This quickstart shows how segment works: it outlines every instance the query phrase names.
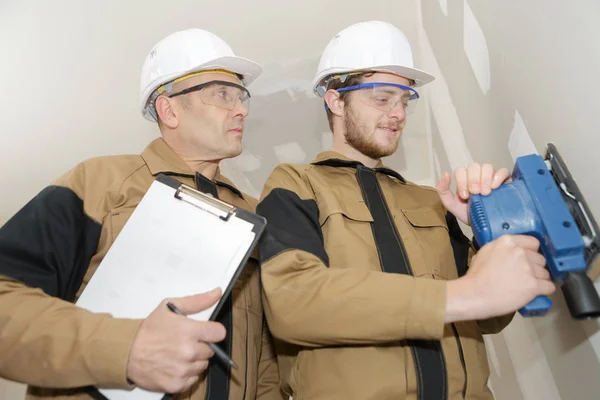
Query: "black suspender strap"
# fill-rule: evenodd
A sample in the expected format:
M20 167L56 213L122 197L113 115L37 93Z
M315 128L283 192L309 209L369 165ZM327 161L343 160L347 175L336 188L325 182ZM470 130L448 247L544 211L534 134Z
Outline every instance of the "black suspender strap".
M356 175L365 202L374 220L372 227L374 237L380 257L382 270L388 273L396 273L409 275L413 274L407 254L388 207L374 170L358 165L356 169ZM408 343L412 351L417 379L417 394L419 400L443 400L447 398L447 376L444 356L439 341L409 340Z

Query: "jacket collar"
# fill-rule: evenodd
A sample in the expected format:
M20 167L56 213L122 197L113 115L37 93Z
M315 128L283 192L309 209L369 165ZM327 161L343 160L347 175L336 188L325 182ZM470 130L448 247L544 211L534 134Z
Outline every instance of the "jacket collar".
M349 158L335 151L326 151L318 154L312 164L315 165L324 165L334 167L347 167L356 168L360 167L370 169L376 172L380 172L397 179L402 183L406 183L406 180L397 172L385 166L380 159L374 168L369 168L360 162Z
M196 173L179 157L164 140L163 138L157 138L150 143L145 149L141 155L148 167L152 175L155 176L160 173L171 174L177 174L194 177Z
M221 175L220 167L218 168L214 179L211 180L196 172L189 167L185 162L161 137L154 140L145 148L141 155L153 176L157 176L160 172L169 175L178 175L190 177L206 182L211 182L219 186L225 187L241 198L247 201L242 193L225 177Z
M360 165L365 166L361 162L351 159L338 152L330 150L331 151L325 151L317 154L313 163L314 164L320 163L323 161L330 160L334 159L352 163L352 164L356 165ZM383 167L383 163L380 159L375 167L376 168Z

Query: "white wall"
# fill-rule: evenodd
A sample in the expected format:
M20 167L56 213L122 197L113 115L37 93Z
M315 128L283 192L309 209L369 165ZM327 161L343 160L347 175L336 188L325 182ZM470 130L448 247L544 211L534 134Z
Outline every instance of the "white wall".
M493 162L495 166L512 168L515 156L524 154L518 150L510 152L510 139L530 139L530 145L524 148L542 154L548 141L556 144L596 216L600 218L600 191L595 173L600 166L596 153L600 143L595 119L600 113L597 96L600 85L600 51L596 44L600 29L596 23L600 16L600 4L592 1L567 2L555 0L539 1L421 0L423 27L421 32L422 68L433 70L438 78L427 92L430 103L433 151L436 156L435 164L444 169L467 164L472 160ZM559 289L553 298L555 305L548 317L536 319L517 318L503 333L488 338L492 375L491 384L499 399L600 399L600 325L597 321L577 322L570 318Z

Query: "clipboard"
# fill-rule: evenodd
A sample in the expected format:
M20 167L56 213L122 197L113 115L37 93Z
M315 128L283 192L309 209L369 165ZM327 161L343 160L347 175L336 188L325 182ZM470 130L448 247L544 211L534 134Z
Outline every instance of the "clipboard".
M167 175L159 174L149 188L110 248L76 303L80 307L96 313L108 313L117 318L145 318L166 298L181 297L208 291L219 286L223 293L218 303L206 310L188 317L199 321L215 320L266 227L266 218L231 205L186 185ZM151 392L138 388L132 390L91 388L88 393L96 399L123 400L165 400L171 397L167 394Z

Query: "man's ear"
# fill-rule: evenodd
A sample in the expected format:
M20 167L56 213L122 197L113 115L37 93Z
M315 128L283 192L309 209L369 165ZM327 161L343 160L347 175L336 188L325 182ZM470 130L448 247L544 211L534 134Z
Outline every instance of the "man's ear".
M342 117L344 113L344 100L341 100L340 93L335 90L331 89L325 93L324 99L328 106L331 112L338 117Z
M166 126L171 129L177 128L179 121L178 116L178 112L175 108L175 105L173 100L164 96L159 96L155 102L155 107L158 117L162 124Z

